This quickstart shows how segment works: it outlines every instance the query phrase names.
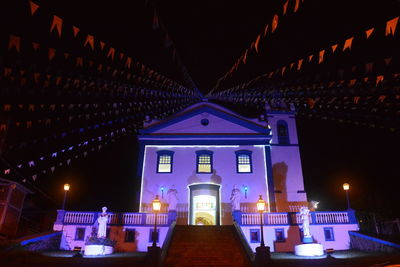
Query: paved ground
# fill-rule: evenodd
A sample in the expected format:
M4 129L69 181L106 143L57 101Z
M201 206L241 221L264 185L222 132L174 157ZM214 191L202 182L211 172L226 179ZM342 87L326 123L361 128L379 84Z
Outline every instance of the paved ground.
M146 253L117 253L110 256L77 258L72 257L74 253L68 252L51 252L41 254L23 251L14 251L0 254L0 267L34 267L38 266L42 267L54 266L58 267L93 266L99 267L112 266L128 266L132 267L141 266L146 266L144 259ZM353 251L337 251L332 254L333 258L327 259L326 256L318 258L308 258L298 257L290 253L272 253L272 261L270 266L290 267L295 266L321 266L334 267L338 266L363 267L379 267L388 266L396 264L400 265L400 254L392 254L372 253Z

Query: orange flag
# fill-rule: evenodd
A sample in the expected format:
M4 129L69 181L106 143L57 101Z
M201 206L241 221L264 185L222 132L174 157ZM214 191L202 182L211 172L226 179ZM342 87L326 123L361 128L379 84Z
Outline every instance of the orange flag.
M243 63L246 64L247 56L248 51L247 49L243 57Z
M377 102L379 102L383 103L383 102L386 97L385 95L380 95Z
M361 97L358 96L354 97L354 104L358 104L360 98Z
M294 62L290 64L290 69L292 69L295 63Z
M289 1L287 0L283 6L283 15L285 15L286 14Z
M110 47L109 51L107 55L107 57L110 57L111 55L112 60L114 60L115 50L114 48Z
M295 7L294 8L294 12L297 12L299 8L299 3L300 5L299 0L296 0Z
M76 60L76 67L81 66L79 67L83 67L83 58L81 57L77 57Z
M129 68L131 67L131 63L132 61L131 57L127 57L125 66Z
M373 66L373 62L369 62L371 63L367 63L365 69L366 69L365 73L367 73L372 72Z
M313 56L314 55L310 55L309 58L309 62L312 60Z
M336 44L331 46L332 50L332 53L334 53L337 48L338 45Z
M53 17L53 21L51 26L50 31L51 32L56 28L60 38L61 36L62 30L62 26L63 20L59 17L55 15Z
M48 53L49 61L50 61L55 57L56 49L52 48L49 48Z
M382 75L380 75L376 77L376 86L380 83L378 82L382 82L384 78L384 76Z
M353 87L356 82L356 79L352 79L353 80L350 80L349 84L350 88L352 85Z
M258 35L258 37L256 39L254 46L257 53L258 53L258 46L261 36L262 35Z
M301 59L298 61L298 65L297 70L300 70L303 62L303 59Z
M89 43L93 51L94 49L94 37L91 35L87 35L86 42L85 40L84 47Z
M281 75L283 76L284 73L286 69L286 66L283 66L281 70Z
M387 21L386 28L386 34L385 34L386 36L390 34L394 36L396 28L399 18L400 17L397 17L391 20Z
M278 25L278 21L279 19L278 15L275 14L272 21L271 32L273 33L276 29Z
M20 37L14 35L10 35L8 47L8 49L15 48L16 51L19 52L20 52L20 41L21 41Z
M35 15L34 14L37 10L39 7L40 6L35 3L31 1L29 1L30 7L31 15Z
M78 27L74 26L73 27L73 31L74 37L76 37L80 30Z
M323 62L325 50L321 50L319 53L319 64Z
M391 57L389 58L385 58L384 61L386 65L389 65L392 59Z
M364 77L363 80L365 82L369 81L368 80L368 77Z
M354 37L352 37L346 40L344 45L343 50L344 51L348 48L350 51L352 44L352 40L353 42Z
M33 49L36 51L39 49L40 45L39 43L33 42L32 43Z
M366 35L367 40L369 37L370 37L374 30L374 28L372 28L370 29L365 31Z
M265 27L264 32L264 38L266 35L269 27L268 23Z
M100 45L102 51L104 49L105 43L101 41L100 40Z

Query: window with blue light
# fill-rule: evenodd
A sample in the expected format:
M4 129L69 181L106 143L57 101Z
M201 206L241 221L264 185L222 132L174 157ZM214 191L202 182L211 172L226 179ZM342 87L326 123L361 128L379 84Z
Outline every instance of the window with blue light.
M250 242L253 243L260 243L260 230L258 229L250 229Z
M157 163L157 173L172 173L173 156L174 152L172 151L163 150L157 152L158 156Z
M212 161L213 151L203 150L201 151L196 151L197 159L197 173L212 173Z
M236 155L236 159L237 173L251 173L252 171L252 161L251 159L252 151L246 150L235 151Z
M126 229L125 232L125 237L124 242L131 243L135 242L136 240L136 233L135 229Z
M287 121L281 120L280 119L277 123L277 127L278 141L279 144L288 144L290 143L289 139L288 126L286 122Z
M334 236L333 227L324 227L323 229L324 231L325 241L334 241Z
M85 228L76 228L75 236L75 240L83 241L85 237Z
M149 234L149 242L153 242L153 237L154 229L150 229ZM159 229L157 229L156 232L156 242L159 242Z
M275 232L276 242L285 242L285 238L284 229L282 228L278 228L280 229L275 229Z

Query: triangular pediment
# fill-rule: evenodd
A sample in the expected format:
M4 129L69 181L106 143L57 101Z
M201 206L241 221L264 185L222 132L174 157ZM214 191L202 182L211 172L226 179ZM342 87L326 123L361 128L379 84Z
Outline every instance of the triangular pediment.
M141 131L142 134L160 135L164 134L167 135L173 135L185 134L198 135L235 134L247 134L251 135L258 134L269 135L269 129L266 123L255 120L245 118L218 105L206 103L201 103L190 107L181 112L176 114L165 120L150 124Z

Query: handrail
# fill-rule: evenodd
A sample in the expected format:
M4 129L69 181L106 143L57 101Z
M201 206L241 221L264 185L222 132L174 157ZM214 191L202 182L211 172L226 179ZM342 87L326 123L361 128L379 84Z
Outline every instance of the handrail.
M247 256L251 263L253 263L255 258L253 251L248 242L244 236L244 235L241 228L238 224L238 223L234 221L233 223L234 229L235 229L240 241L242 245L245 250Z
M168 251L172 240L172 236L176 225L176 221L173 221L170 226L167 233L165 238L164 241L161 251L161 263L163 263Z

